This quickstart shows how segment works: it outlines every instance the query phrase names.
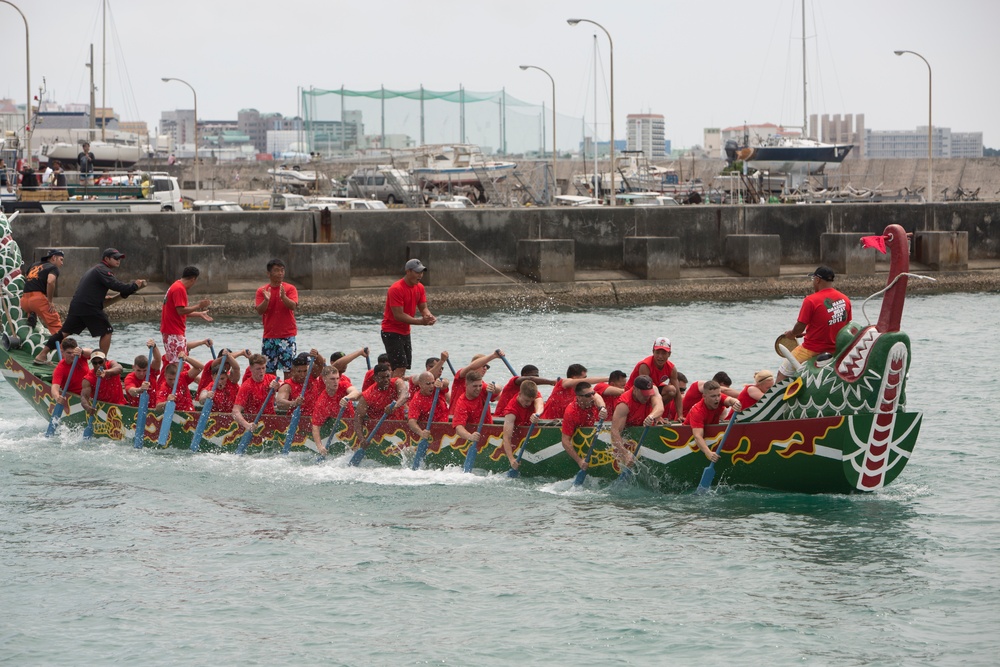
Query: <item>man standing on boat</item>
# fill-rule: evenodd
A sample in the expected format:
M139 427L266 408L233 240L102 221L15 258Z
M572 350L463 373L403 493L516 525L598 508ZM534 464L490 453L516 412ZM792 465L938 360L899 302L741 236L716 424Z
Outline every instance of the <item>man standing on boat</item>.
M110 348L113 328L105 312L104 308L118 300L126 298L145 287L148 282L144 279L137 279L129 283L120 282L111 271L119 267L126 255L114 248L107 248L103 253L101 262L86 272L79 283L70 304L66 321L61 328L48 339L35 359L38 364L48 363L48 356L65 337L78 334L87 329L91 336L98 337L100 349L106 354ZM109 291L115 291L119 295L112 297L107 297Z
M31 265L25 275L24 290L20 300L20 305L23 311L28 314L29 326L34 326L33 318L40 317L51 335L55 333L62 327L61 318L52 305L52 300L55 295L57 279L64 262L64 252L57 249L51 249L36 263Z
M836 334L852 319L852 310L849 298L834 288L835 273L830 267L820 266L809 276L812 280L813 293L804 298L796 323L792 329L785 332L783 336L797 338L805 336L802 342L790 352L798 362L802 363L820 354L836 352ZM787 359L782 362L777 377L778 382L796 373Z
M207 322L214 321L208 314L208 309L211 303L209 299L203 299L194 305L188 306L188 291L197 282L200 272L196 266L187 266L182 271L182 277L174 282L166 292L161 313L161 325L160 329L164 344L164 357L167 363L175 363L180 354L187 354L188 348L186 337L186 320L189 315L201 318Z
M78 169L80 173L81 182L86 185L90 185L93 174L93 170L95 158L94 154L90 150L90 145L87 141L82 144L82 150L78 155L77 159L78 163Z
M381 330L381 335L394 377L402 378L411 366L412 358L412 348L410 338L410 325L429 326L435 324L436 318L428 308L425 289L421 281L426 268L419 259L410 259L404 266L405 275L388 288ZM418 310L422 314L419 318L415 316Z
M279 259L272 259L267 265L269 283L256 290L255 303L256 312L262 316L264 330L262 341L262 353L267 359L266 373L276 373L279 368L285 373L289 373L297 351L296 344L297 325L294 314L298 306L298 298L297 289L292 285L283 281L285 274L285 264Z

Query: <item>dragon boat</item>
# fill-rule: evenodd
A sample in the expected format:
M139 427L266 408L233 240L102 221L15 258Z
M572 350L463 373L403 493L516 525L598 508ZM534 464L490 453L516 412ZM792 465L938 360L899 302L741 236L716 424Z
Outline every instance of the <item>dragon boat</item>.
M706 440L713 448L723 439L714 484L759 487L801 493L846 493L875 491L891 483L902 471L916 443L922 413L906 410L905 386L910 360L910 338L899 329L907 286L909 254L907 234L900 225L889 225L875 241L891 252L890 271L878 321L873 325L852 321L838 333L836 353L804 363L796 376L776 383L757 404L739 414L728 437L723 423L705 429ZM3 343L0 353L0 368L7 381L47 422L55 405L50 396L51 369L31 364L46 335L39 323L30 328L18 304L23 285L21 254L6 217L0 214L0 254L3 277ZM637 453L634 479L648 487L674 492L696 489L707 463L686 426L668 424L649 428ZM562 447L560 427L548 425L534 428L526 443L527 427L515 429L514 443L525 448L519 472L523 477L572 478L579 469ZM418 441L403 421L385 421L372 436L365 458L380 465L411 467ZM169 424L162 424L162 415L150 409L144 427L143 448L158 448L159 429L170 428L165 447L190 449L200 413L175 411ZM614 480L622 473L622 465L613 454L607 428L593 437L593 429L581 429L574 435L574 445L583 457L593 448L588 473L592 478ZM452 424L435 422L423 465L429 468L464 465L470 444L456 435ZM137 408L98 402L93 435L133 445L137 419ZM236 452L243 431L228 413L212 413L204 430L199 452ZM264 415L246 451L249 455L281 451L289 426L289 415ZM474 467L487 473L506 473L510 468L502 448L501 424L486 424ZM332 456L349 453L365 441L349 420L329 421L320 428ZM59 428L82 432L87 417L78 396L69 395L70 408ZM314 450L309 419L302 416L291 451ZM631 427L626 435L638 441L642 429Z

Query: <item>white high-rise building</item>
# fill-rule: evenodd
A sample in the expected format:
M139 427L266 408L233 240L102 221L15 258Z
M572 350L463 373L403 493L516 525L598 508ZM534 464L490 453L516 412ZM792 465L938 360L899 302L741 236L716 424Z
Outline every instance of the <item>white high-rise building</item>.
M664 116L659 114L628 114L627 119L627 151L642 151L647 160L654 161L666 159L665 142L665 125Z
M871 158L926 158L928 150L927 144L928 136L927 126L918 126L915 130L893 131L866 130L866 147L865 156ZM982 132L953 132L947 127L934 126L932 133L932 157L952 158L983 157Z

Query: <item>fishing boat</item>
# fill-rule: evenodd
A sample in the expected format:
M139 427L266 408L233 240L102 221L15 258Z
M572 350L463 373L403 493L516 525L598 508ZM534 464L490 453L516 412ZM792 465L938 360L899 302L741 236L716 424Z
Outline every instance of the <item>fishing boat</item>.
M759 487L788 492L817 493L871 492L885 487L900 475L915 445L923 415L906 407L905 385L910 362L909 336L899 329L908 277L908 239L902 227L890 224L879 238L891 250L891 270L877 324L850 323L838 333L836 354L807 361L796 376L777 383L754 406L738 414L727 437L723 423L705 428L707 444L719 448L720 458L715 467L714 485ZM48 422L52 413L51 370L31 364L44 339L40 326L29 327L18 305L23 283L20 252L5 216L0 215L0 254L3 276L3 345L0 351L0 368L6 381ZM643 439L641 427L628 429L626 435L636 442L641 441L632 479L648 487L677 493L697 488L707 464L686 425L666 424L650 428ZM93 427L94 436L132 444L138 428L142 448L156 449L161 428L169 428L164 447L189 449L201 414L177 411L166 425L154 411L137 427L137 408L98 402ZM562 447L560 428L553 424L530 429L515 428L514 443L524 447L519 475L564 480L575 476L579 469ZM365 457L377 465L411 468L419 442L403 421L385 421L372 435ZM591 455L588 474L598 482L618 479L625 469L613 453L608 430L579 429L572 442L581 456ZM430 469L464 465L470 446L447 422L431 424L432 437L422 464ZM243 433L229 413L212 413L199 444L200 451L235 452ZM281 451L289 428L289 416L266 414L257 426L246 452L252 455ZM485 473L504 474L510 469L502 448L501 424L486 424L473 467ZM364 441L350 421L326 422L320 431L332 455L348 455ZM83 429L86 415L77 396L69 395L70 408L59 427L73 433ZM308 416L303 416L290 447L293 452L315 451Z
M454 145L421 146L414 155L415 164L410 171L414 179L422 185L422 189L458 187L465 186L482 187L482 179L485 178L495 183L511 175L516 167L515 162L486 160L478 146L465 144L452 144Z

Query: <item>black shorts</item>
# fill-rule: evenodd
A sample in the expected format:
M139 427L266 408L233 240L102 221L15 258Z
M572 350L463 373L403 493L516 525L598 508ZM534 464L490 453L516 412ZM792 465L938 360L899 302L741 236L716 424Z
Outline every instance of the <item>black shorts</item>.
M77 315L70 313L63 324L61 332L67 336L79 334L86 328L92 337L100 338L106 334L112 334L113 328L106 315L101 312L84 315Z
M400 368L411 369L412 353L410 336L391 332L382 331L381 336L389 361L390 366L394 370Z

